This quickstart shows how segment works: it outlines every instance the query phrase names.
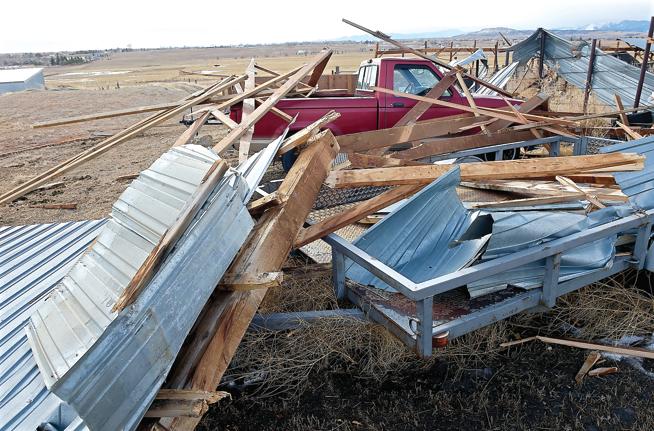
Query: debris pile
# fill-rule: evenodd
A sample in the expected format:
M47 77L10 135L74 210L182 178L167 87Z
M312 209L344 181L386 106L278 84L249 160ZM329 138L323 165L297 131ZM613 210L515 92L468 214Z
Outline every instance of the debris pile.
M332 52L327 49L307 64L282 74L251 62L243 75L228 77L175 103L58 120L35 126L45 127L147 112L152 115L1 195L0 203L12 202L152 127L184 114L190 126L150 168L140 173L118 199L106 221L89 224L0 230L0 284L9 304L0 314L3 333L0 364L2 396L12 402L0 403L0 416L10 419L8 429L35 428L44 422L63 429L194 429L209 406L227 395L215 390L267 292L284 280L283 264L292 250L299 250L318 262L330 261L336 297L359 308L256 316L257 324L285 330L300 322L340 315L369 319L382 325L423 358L449 340L518 313L554 306L557 297L629 268L654 269L649 244L654 213L654 137L641 137L622 123L634 140L624 143L593 138L592 143L603 147L599 154L587 154L591 140L572 131L590 118L615 118L643 107L589 115L550 112L544 94L520 101L504 89L506 73L493 83L359 25L347 22L444 70L432 87L416 92L414 82L400 88L363 77L361 93L401 99L409 106L386 128L339 134L346 113L325 103L317 119L306 120L306 111L281 108L289 98L298 104L336 93L316 87ZM48 284L23 283L26 262L22 247L43 230L62 232L68 229L84 232L64 246L55 240L32 246L57 248L40 259L48 263L77 244ZM211 149L194 144L193 137L212 120L229 130ZM251 154L258 128L272 118L284 126L262 150ZM297 155L282 180L261 184L276 156ZM632 355L631 349L539 337L541 341ZM478 104L480 93L469 91L466 79L496 94L496 107ZM605 375L616 370L591 367L600 359L597 352L578 375ZM272 77L257 84L257 69ZM238 157L228 157L238 145Z

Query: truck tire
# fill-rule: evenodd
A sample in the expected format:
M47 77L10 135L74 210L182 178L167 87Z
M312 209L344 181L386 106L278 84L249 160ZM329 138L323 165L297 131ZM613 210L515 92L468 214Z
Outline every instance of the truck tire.
M295 162L298 157L298 153L296 149L291 150L285 153L281 156L282 166L284 171L287 172L289 171Z

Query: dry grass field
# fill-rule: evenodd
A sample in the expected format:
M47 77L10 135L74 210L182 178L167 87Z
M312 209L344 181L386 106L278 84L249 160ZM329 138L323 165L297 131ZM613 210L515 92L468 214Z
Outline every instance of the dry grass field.
M285 333L248 333L226 377L224 389L233 392L233 400L214 405L200 426L205 430L432 430L436 429L551 430L654 429L654 415L651 410L654 385L651 360L637 365L608 358L604 366L619 366L619 374L587 379L579 386L573 379L588 353L577 349L533 343L506 350L498 348L501 341L532 334L569 335L572 325L579 330L574 335L585 339L618 338L625 335L651 335L654 330L654 301L648 275L628 273L567 296L548 314L523 316L488 327L460 339L428 361L421 361L379 326L348 320L331 321ZM31 123L62 117L177 100L211 82L212 78L180 72L210 70L226 74L241 73L253 55L261 65L284 72L306 61L300 50L311 52L323 48L318 45L243 48L197 48L125 52L85 65L46 68L46 90L0 95L0 193L47 168L97 143L102 137L119 130L143 117L123 117L42 129L31 129ZM175 119L157 127L63 176L63 186L32 193L9 205L0 207L0 226L102 218L129 182L117 178L140 172L166 150L184 129ZM330 273L316 273L299 280L288 279L265 300L263 312L349 307L333 298ZM551 107L558 110L579 111L581 92L551 77L539 86L530 74L518 77L508 86L526 98L541 90L552 95ZM330 47L337 49L327 69L355 70L361 61L371 56L371 45L345 44ZM77 210L45 210L32 207L42 203L78 203ZM217 139L226 132L219 127L203 127L201 134ZM302 266L305 260L293 255L286 266ZM591 111L607 109L591 100Z

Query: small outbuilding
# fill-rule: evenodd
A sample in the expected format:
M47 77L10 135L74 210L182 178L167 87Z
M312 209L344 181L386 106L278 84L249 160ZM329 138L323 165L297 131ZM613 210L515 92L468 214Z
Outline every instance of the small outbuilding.
M0 94L10 92L24 91L30 89L43 89L45 85L43 73L43 68L24 68L22 69L4 69L0 70Z

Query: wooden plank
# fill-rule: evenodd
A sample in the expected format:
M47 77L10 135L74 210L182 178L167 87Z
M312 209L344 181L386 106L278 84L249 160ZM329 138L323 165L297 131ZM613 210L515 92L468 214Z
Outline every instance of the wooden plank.
M474 208L504 208L551 204L568 202L582 200L585 198L585 194L580 193L576 194L567 194L551 196L516 199L501 201L476 203L471 206Z
M352 153L358 152L358 153L377 148L386 148L390 146L451 134L459 132L460 128L477 123L479 119L474 117L469 114L463 114L454 116L420 121L409 125L342 135L338 137L339 143L343 152Z
M247 120L240 123L239 126L233 129L217 144L213 147L216 152L220 153L235 143L235 141L241 137L251 125L255 123L269 111L272 106L273 106L290 91L312 70L323 61L331 56L331 51L325 51L314 59L312 62L304 66L290 77L283 85L276 89L274 93L261 105L253 111L251 115ZM247 94L247 91L242 94Z
M255 126L253 123L242 135L239 140L239 163L243 163L248 158L250 147L250 145L254 131ZM245 91L252 91L255 87L255 60L252 58L246 70L247 78L245 82ZM252 98L246 98L242 104L242 110L241 123L247 122L249 117L255 109L255 100Z
M641 139L643 136L638 133L634 131L628 126L624 124L619 121L615 122L620 128L624 130L627 135L632 139Z
M435 105L447 107L467 112L474 112L472 108L466 105L435 99L425 97L397 91L375 86L370 89L380 92L393 95L397 97L402 97L413 100L429 102ZM513 122L521 123L522 120L517 116L503 109L491 108L478 108L478 112L486 116L507 120ZM523 113L523 116L530 121L551 121L556 124L560 124L565 126L578 125L575 121L551 117L546 117Z
M588 371L588 376L593 377L597 377L606 375L616 373L619 371L617 367L599 367L595 369L593 369Z
M579 192L568 188L558 183L546 181L511 181L491 180L483 181L467 181L460 183L464 187L486 190L491 190L502 191L535 197L569 195L577 197ZM624 202L628 201L628 197L619 190L607 188L595 187L586 187L586 190L590 192L599 199L605 201L617 201Z
M583 380L586 375L595 364L601 357L600 351L591 351L588 356L582 365L582 366L576 375L575 380L577 384L581 384Z
M270 112L288 123L292 122L293 121L293 117L287 114L279 109L275 107L272 107L270 111ZM263 103L264 103L265 99L261 98L255 98L255 102L257 107Z
M354 153L348 154L348 159L351 168L367 168L382 167L405 166L416 166L425 165L426 163L409 160L407 160L366 154Z
M324 50L319 56L320 59L315 65L307 83L308 87L313 87L315 92L315 88L327 64L330 59L332 54L332 50Z
M30 208L49 209L57 209L76 210L77 208L77 203L57 203L55 204L41 204L29 205Z
M395 125L395 127L400 126L404 126L416 123L421 116L432 106L432 103L422 101L418 101ZM446 90L450 88L456 80L456 75L452 72L448 72L442 76L444 77L424 96L429 98L438 99L444 94Z
M201 117L196 120L181 134L173 145L173 147L184 145L190 143L199 130L206 122L211 113L212 112L208 112L204 113Z
M233 274L229 273L225 275L218 287L222 289L231 290L269 289L270 288L279 286L283 280L283 272L279 271L274 271L272 272L266 272L255 274L242 274L244 273Z
M279 205L283 204L289 198L286 196L282 196L276 191L271 193L248 204L247 208L251 215L255 215L260 214L269 208Z
M378 31L373 31L346 19L343 19L343 22L370 34L378 38L396 46L401 49L406 50L417 56L433 62L438 65L449 70L453 67L445 62L437 58L426 55L417 50L390 38L390 36ZM475 76L466 73L465 76L480 84L501 94L511 97L512 94L503 89L485 81Z
M556 176L555 179L561 184L569 187L584 195L586 200L587 200L598 208L605 208L606 206L600 202L598 198L587 191L578 186L575 182L563 176Z
M620 95L616 93L614 95L616 106L618 111L622 111L625 109L624 108ZM622 112L618 114L622 123L627 126L630 126L630 124L627 116L626 113Z
M332 110L319 119L309 125L301 130L295 133L284 141L280 147L279 154L284 154L293 149L305 144L318 133L319 129L341 117L339 113Z
M212 116L213 116L224 124L231 129L232 129L238 126L238 124L227 115L221 111L216 109L214 109L210 111Z
M45 171L22 184L6 192L0 196L0 204L10 202L58 176L63 174L100 155L114 147L130 139L148 129L155 126L208 99L213 95L242 81L246 78L242 76L232 79L223 81L212 86L201 95L162 113L156 114L131 126L126 129L99 143L93 147Z
M316 223L309 227L301 230L295 239L294 248L299 248L341 228L358 221L365 217L378 211L413 194L422 189L422 186L410 185L412 186L401 186L387 191L375 197L360 203L340 213Z
M419 145L393 154L393 158L409 160L415 160L434 155L445 154L466 149L480 148L494 145L524 141L533 139L532 134L528 131L503 131L484 135L469 135L446 138L437 138L425 140Z
M644 157L636 154L611 153L605 154L563 157L554 157L543 159L526 159L491 162L468 163L459 165L462 181L475 181L499 179L523 179L547 176L566 175L609 167L639 163L643 169ZM452 169L453 165L428 165L424 166L397 167L332 171L326 181L327 185L338 188L368 186L385 186L411 184L428 184Z
M534 340L538 340L548 344L555 344L584 349L602 351L628 356L640 357L650 359L654 359L654 351L636 347L628 347L612 346L570 339L559 339L542 336L535 336L516 341L518 342L501 343L499 347L507 347Z
M459 85L462 89L470 107L473 111L475 117L481 117L481 114L480 114L474 99L471 94L460 72L457 70L455 75L459 83ZM485 134L489 134L489 132L484 124L479 125Z
M144 417L148 418L157 417L200 417L208 411L209 405L213 404L226 397L232 397L229 393L221 391L203 391L171 389L161 389L153 402L150 406Z
M189 225L206 200L227 171L229 167L224 160L218 159L210 168L202 182L171 227L167 229L162 238L148 256L124 290L118 298L112 309L118 313L135 300L154 274L158 266L166 255L173 247L186 230Z
M339 150L338 145L332 134L328 133L320 140L303 149L298 158L280 186L281 192L294 197L282 205L265 212L229 269L231 273L255 273L280 271L292 247L294 239L310 211L331 165ZM255 313L268 289L256 289L245 291L217 291L208 303L179 355L167 379L167 387L214 390L218 385ZM161 420L168 430L193 430L200 420L196 418L177 418L172 420Z

